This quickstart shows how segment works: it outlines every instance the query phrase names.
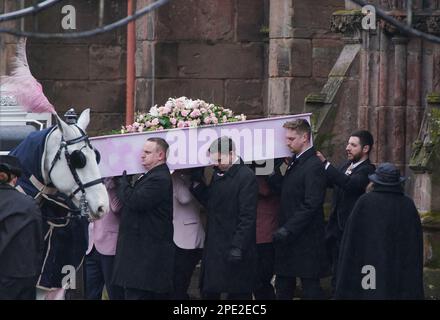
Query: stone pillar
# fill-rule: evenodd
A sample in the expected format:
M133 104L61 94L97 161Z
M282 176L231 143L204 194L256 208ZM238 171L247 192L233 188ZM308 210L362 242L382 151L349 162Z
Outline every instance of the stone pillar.
M343 9L344 2L339 0L329 0L325 1L313 0L270 0L269 41L268 86L268 102L267 115L278 115L304 112L304 100L309 93L318 91L325 83L328 76L342 49L342 43L339 36L328 32L333 12Z
M269 43L268 102L268 106L267 115L287 114L290 113L291 99L291 93L290 91L292 79L291 78L292 72L291 68L293 39L293 28L292 24L293 18L293 0L270 0L269 39Z
M406 158L405 147L406 143L405 138L406 111L407 79L407 47L408 39L401 36L396 36L392 38L392 42L394 45L394 69L393 90L393 94L392 98L393 102L393 107L390 113L390 120L391 124L390 129L391 137L390 146L392 146L391 151L390 160L394 162L404 173L405 169Z
M155 49L156 45L155 32L155 21L157 13L154 10L136 21L136 50L135 67L136 71L135 90L135 111L140 112L147 112L155 103ZM136 0L136 11L150 4L153 0Z
M424 229L424 246L425 252L424 257L425 267L424 271L425 285L425 296L428 298L438 299L440 294L440 198L437 196L440 192L440 169L438 165L440 162L440 93L435 93L427 96L428 105L424 117L418 139L413 144L413 150L411 158L410 167L414 171L413 178L413 198L417 208L420 212Z

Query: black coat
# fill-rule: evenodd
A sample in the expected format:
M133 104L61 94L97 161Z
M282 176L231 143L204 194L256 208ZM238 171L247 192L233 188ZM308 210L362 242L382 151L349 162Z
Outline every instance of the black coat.
M11 186L4 184L0 184L0 276L23 278L34 277L40 274L43 257L43 235L41 213L34 199L21 193Z
M281 204L279 218L279 226L287 229L291 234L285 242L275 244L275 274L290 277L298 277L317 278L322 276L326 273L328 266L325 247L323 205L326 189L326 178L323 165L317 156L313 147L304 153L288 167L282 182L281 195Z
M207 187L201 184L192 190L194 195L206 208L208 217L205 243L202 261L202 279L201 286L203 292L219 293L223 292L234 293L244 293L253 291L256 263L256 215L258 187L254 172L241 162L238 164L234 164L223 176L219 176L215 170L211 184ZM232 247L242 248L243 260L238 263L228 262L227 257L229 252Z
M121 182L120 195L123 205L114 265L113 283L122 287L145 290L160 293L172 292L173 267L174 257L173 230L173 193L171 176L167 165L163 164L152 169L142 176L132 188L126 181Z
M333 194L332 209L326 231L326 239L336 239L340 241L342 238L342 234L347 220L356 202L362 194L364 194L369 181L368 175L372 174L375 170L375 166L367 159L352 170L351 175L346 175L345 172L352 162L349 161L337 169L333 165L329 165L326 171L327 178L330 186L333 187Z
M423 243L421 222L416 208L412 200L404 195L401 187L381 187L375 187L375 190L360 197L348 220L341 244L335 298L340 299L420 299L424 298L423 279ZM361 284L364 277L372 275L371 271L362 273L362 269L366 264L375 267L376 283L376 289L364 290Z

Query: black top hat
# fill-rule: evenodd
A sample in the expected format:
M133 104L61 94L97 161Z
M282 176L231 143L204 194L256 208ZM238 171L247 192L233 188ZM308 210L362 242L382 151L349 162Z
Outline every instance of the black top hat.
M21 176L22 170L21 165L18 158L10 155L0 155L0 171L2 171L16 175L17 177Z
M378 166L374 174L369 175L369 179L373 182L377 184L388 186L393 186L398 185L405 181L408 178L400 176L400 171L391 163L383 163Z

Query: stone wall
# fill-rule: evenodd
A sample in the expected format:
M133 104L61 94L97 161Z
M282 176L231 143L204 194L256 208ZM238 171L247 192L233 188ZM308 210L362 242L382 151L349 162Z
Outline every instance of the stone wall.
M136 97L136 110L147 110L154 104L163 105L169 97L176 97L184 95L191 98L198 98L231 108L237 112L243 112L252 116L262 116L265 90L268 13L268 0L186 0L184 1L172 1L153 14L140 20L137 24ZM139 7L143 7L149 0L137 1Z
M202 99L232 108L235 112L248 114L251 118L274 114L298 113L303 111L304 97L310 92L319 91L341 48L340 36L329 31L331 13L345 5L343 0L320 1L316 0L185 0L171 2L136 22L136 110L145 111L155 104L164 104L167 98L185 95L189 97ZM59 113L64 113L69 107L75 107L79 111L87 107L92 107L91 131L96 134L117 128L123 123L125 110L126 28L121 28L97 37L72 40L50 40L30 39L28 43L28 54L31 70L36 78L43 84L44 91ZM61 4L25 21L26 29L47 32L61 31ZM98 1L86 0L69 1L77 10L77 29L82 30L94 28L98 23ZM15 37L0 35L4 45L1 49L0 68L6 74L9 59L13 56L15 48ZM125 2L115 1L106 1L104 23L116 20L126 15ZM279 39L279 30L284 22L292 29L287 39ZM10 0L2 0L0 6L6 6L6 11L12 11L17 2ZM152 0L136 0L137 10L149 4ZM271 89L278 89L281 82L287 91L273 93ZM283 9L287 5L290 9L287 16ZM268 94L273 100L267 101ZM283 95L289 99L281 100Z
M273 0L270 7L270 37L268 101L268 113L274 115L278 114L301 113L304 109L304 99L309 93L319 91L326 81L328 74L336 60L342 47L340 36L330 32L330 22L332 11L344 8L344 2L335 0L330 1L308 0Z
M28 39L27 52L30 68L34 76L42 83L44 92L59 114L63 115L68 108L73 107L79 112L88 107L92 109L91 122L88 130L92 135L105 132L119 127L124 122L125 102L126 36L126 28L120 28L95 37L70 40L45 40L34 38ZM42 32L66 32L61 27L62 14L61 8L64 3L53 7L33 17L26 18L24 23L26 30L32 30ZM84 31L98 27L98 1L88 0L74 0L67 3L76 7L77 31ZM125 2L115 0L105 1L105 9L103 23L107 24L126 16L126 7ZM3 74L8 72L8 62L15 52L15 46L16 38L1 34L4 45L1 50L0 66ZM6 5L7 12L12 11L17 1L1 1L1 5ZM17 22L15 26L19 26L21 22Z
M215 0L209 1L188 0L177 2L171 2L137 24L137 80L136 109L145 111L153 104L163 104L168 97L184 95L195 98L202 98L231 108L237 112L243 112L253 117L260 117L269 114L285 114L302 112L306 95L312 91L319 90L326 78L341 49L340 36L334 34L329 31L331 13L335 10L343 8L345 2L338 0L329 1L307 0ZM138 1L138 6L144 6L150 0ZM287 26L290 32L287 37L283 33Z

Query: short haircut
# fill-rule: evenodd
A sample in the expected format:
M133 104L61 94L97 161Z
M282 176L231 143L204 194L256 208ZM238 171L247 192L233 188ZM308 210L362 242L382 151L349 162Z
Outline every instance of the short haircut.
M235 153L235 145L233 141L230 137L222 136L211 143L209 150L210 153L215 153L228 154L229 152L234 151Z
M13 179L12 174L6 172L2 170L0 170L0 184L7 183L8 183Z
M350 137L358 137L360 141L362 148L367 145L370 146L368 153L370 153L374 143L374 140L372 135L369 131L365 130L358 130L360 131L356 131L351 134Z
M147 141L154 142L155 142L157 147L156 148L156 152L159 149L165 153L165 156L167 153L169 148L169 144L163 138L155 137L151 137L153 138L148 138Z
M311 133L311 127L308 121L304 119L298 119L284 123L283 128L291 130L294 130L298 133L303 134L307 134L307 135L310 141Z

